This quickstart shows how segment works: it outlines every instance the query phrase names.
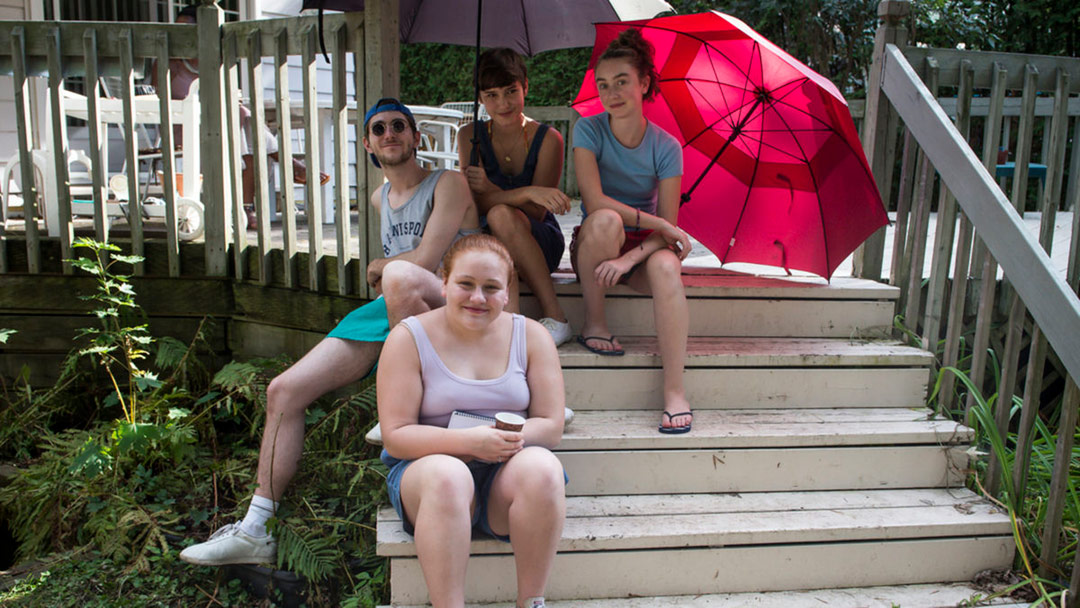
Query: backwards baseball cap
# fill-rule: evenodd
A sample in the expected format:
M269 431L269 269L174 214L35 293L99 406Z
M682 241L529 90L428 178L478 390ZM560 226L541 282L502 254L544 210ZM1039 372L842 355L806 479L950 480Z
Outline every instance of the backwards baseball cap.
M411 111L402 103L396 98L389 97L380 99L373 104L368 110L365 115L364 122L364 132L366 138L368 131L368 125L373 116L380 113L390 111L396 111L402 113L406 118L412 130L416 131L416 124L415 119ZM370 153L370 159L376 168L382 168L374 153Z

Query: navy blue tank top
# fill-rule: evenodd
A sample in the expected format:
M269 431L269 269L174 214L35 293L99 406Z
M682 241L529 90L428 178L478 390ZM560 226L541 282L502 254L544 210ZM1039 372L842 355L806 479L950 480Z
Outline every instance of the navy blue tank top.
M546 133L550 126L543 123L539 124L526 158L523 170L519 174L512 176L507 175L502 172L494 151L488 132L489 121L484 121L479 125L478 136L480 154L488 179L502 190L514 189L532 185L532 181L538 160L539 152Z

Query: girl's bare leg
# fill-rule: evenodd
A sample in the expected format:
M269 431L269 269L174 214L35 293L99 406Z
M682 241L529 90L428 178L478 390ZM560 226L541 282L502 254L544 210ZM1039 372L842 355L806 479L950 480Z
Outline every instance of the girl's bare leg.
M585 308L585 320L580 332L581 336L592 336L607 337L613 335L606 324L605 301L606 289L597 283L595 276L595 269L600 263L617 257L625 237L622 220L616 212L604 209L588 214L578 233L577 266ZM603 350L614 350L620 347L616 339L610 343L598 340L590 342L589 346Z

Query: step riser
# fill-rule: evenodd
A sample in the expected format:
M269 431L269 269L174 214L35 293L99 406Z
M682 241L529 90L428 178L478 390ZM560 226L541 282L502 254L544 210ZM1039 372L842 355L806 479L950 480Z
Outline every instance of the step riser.
M690 336L829 337L888 337L893 323L894 303L889 301L860 301L850 300L828 301L749 299L722 300L690 298L688 302ZM606 313L609 329L617 335L656 335L651 298L624 298L608 298ZM562 297L559 301L576 331L582 327L584 319L582 299ZM539 318L540 309L534 297L522 297L521 312L531 318Z
M566 490L568 496L597 495L788 491L958 487L962 485L968 458L963 449L933 446L801 448L710 450L575 451L556 452L570 480Z
M981 570L1011 566L1014 547L1011 535L969 538L742 547L589 553L560 553L556 557L545 595L550 599L585 599L615 597L778 591L799 589L921 583L968 580ZM512 555L470 557L465 594L470 602L512 601L516 596L515 570ZM391 601L397 604L426 604L427 594L418 560L410 558L391 559Z
M695 409L890 407L920 408L924 406L930 372L920 368L877 368L829 369L785 368L772 369L746 368L721 368L717 369L687 369L684 374L687 397ZM594 369L565 369L566 404L573 409L660 409L663 402L661 369Z

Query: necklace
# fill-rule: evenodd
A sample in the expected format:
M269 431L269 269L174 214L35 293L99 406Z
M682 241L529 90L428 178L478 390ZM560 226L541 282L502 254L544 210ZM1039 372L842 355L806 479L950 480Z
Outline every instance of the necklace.
M523 116L521 127L523 148L527 156L528 154L528 142L526 130L526 121ZM495 149L495 141L493 135L493 120L488 120L488 133L492 146L492 150L498 153ZM512 150L512 146L503 157L503 160L508 164L512 162L511 154Z

